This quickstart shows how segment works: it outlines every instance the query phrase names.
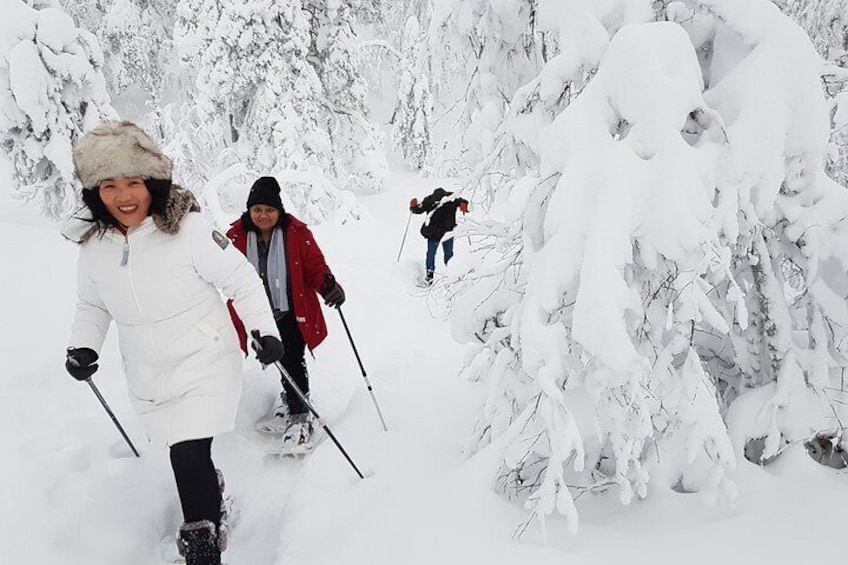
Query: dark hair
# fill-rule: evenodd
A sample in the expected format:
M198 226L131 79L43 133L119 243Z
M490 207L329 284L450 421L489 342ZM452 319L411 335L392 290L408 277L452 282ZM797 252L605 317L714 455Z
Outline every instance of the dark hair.
M249 209L242 214L241 219L242 227L246 230L244 231L260 232L260 229L256 226L251 217L250 211ZM281 210L275 227L279 227L285 229L288 223L288 214Z
M146 179L145 184L151 195L151 202L148 215L153 215L164 216L170 199L170 192L172 184L170 179Z
M114 227L119 224L118 220L111 215L99 195L99 187L82 190L82 201L91 212L92 216L91 222L97 226L97 236L104 234L110 227ZM148 215L164 215L168 205L171 181L159 179L145 179L144 183L151 196L151 200Z

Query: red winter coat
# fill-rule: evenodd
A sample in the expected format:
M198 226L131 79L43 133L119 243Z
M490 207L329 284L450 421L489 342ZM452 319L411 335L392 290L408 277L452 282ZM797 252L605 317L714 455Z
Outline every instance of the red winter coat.
M288 213L288 221L284 231L285 239L285 249L289 283L289 294L300 332L307 347L312 351L324 340L327 334L326 325L317 296L324 281L324 274L332 274L326 263L323 255L307 225ZM247 254L247 233L240 219L233 223L227 235L233 243L243 254ZM237 315L230 301L228 306L233 323L237 332L242 350L247 352L247 335L243 324Z

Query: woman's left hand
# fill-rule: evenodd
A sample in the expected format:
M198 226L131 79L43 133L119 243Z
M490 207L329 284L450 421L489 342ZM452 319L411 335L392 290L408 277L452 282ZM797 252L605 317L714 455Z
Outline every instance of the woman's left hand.
M324 274L324 282L321 289L321 294L327 306L337 308L341 306L345 301L345 293L332 274L326 273L328 274Z

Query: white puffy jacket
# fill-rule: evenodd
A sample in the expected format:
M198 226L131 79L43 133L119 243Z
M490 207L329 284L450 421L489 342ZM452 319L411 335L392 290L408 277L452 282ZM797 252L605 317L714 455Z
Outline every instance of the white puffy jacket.
M246 259L200 213L187 213L180 222L178 232L172 235L158 229L150 217L124 235L115 229L109 229L103 237L92 237L81 245L78 266L78 303L69 343L69 347L87 347L99 352L112 319L119 329L119 342L131 399L151 439L172 445L181 441L209 437L233 429L241 388L243 355L225 304L218 291L233 299L235 308L248 330L258 329L262 335L279 335L261 280Z

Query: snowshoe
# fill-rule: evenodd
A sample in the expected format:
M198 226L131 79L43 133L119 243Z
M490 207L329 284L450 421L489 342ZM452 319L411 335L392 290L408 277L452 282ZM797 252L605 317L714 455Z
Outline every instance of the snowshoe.
M272 452L282 455L302 456L311 452L314 448L316 444L316 436L314 428L313 417L308 413L296 414L291 416L289 425L283 434L282 441L278 448Z
M271 434L283 434L289 426L290 420L289 407L282 393L279 398L272 408L272 409L266 417L256 423L256 429L261 432Z
M427 288L432 286L434 277L434 272L430 270L427 270L422 278L419 279L417 285L422 288Z

